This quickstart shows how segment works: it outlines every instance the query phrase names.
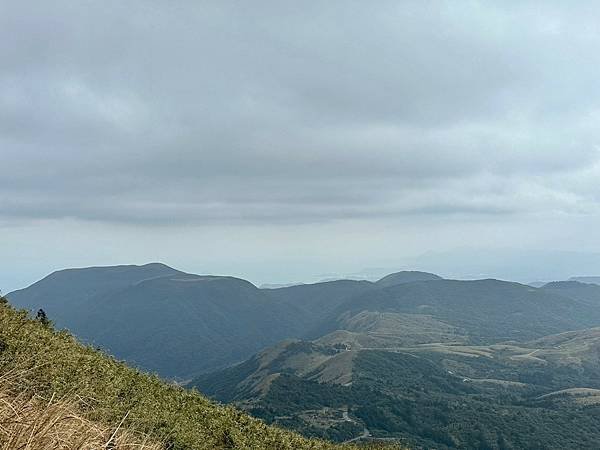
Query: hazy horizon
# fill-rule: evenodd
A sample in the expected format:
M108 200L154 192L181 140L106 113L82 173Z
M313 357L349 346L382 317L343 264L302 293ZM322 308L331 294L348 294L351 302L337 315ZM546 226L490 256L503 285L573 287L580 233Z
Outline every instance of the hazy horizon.
M189 272L237 275L258 284L312 281L321 274L348 275L369 268L428 270L452 277L495 277L523 282L600 274L600 200L600 108L597 75L600 60L599 5L580 2L377 2L255 2L55 2L4 3L0 8L0 249L3 258L0 287L4 292L23 287L60 268L160 261Z
M274 272L268 267L261 267L250 270L240 267L228 272L226 268L222 270L213 270L209 267L199 269L188 266L181 266L161 260L136 261L132 262L124 261L107 264L101 263L77 266L51 267L44 272L44 268L39 268L38 272L32 271L21 279L12 279L3 274L2 292L6 293L26 287L39 280L54 271L70 268L96 267L133 264L140 265L158 262L186 272L201 275L233 276L248 280L257 286L268 285L312 283L346 278L351 279L362 279L374 281L393 272L414 270L434 273L448 279L477 279L492 278L523 283L567 280L573 277L600 276L600 255L590 253L564 252L525 252L513 249L498 249L494 251L479 249L462 248L442 253L433 252L406 259L403 263L375 266L366 266L345 270L336 270L332 267L329 272L311 272L309 267L298 265L296 274L285 271ZM457 267L457 261L465 261L470 259L471 261ZM482 253L487 255L486 260L482 261ZM553 265L553 270L546 269L547 265Z

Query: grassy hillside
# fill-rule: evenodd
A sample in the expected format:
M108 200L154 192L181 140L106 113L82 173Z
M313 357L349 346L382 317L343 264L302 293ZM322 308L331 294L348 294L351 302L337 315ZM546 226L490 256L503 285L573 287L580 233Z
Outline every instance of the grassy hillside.
M122 450L163 450L165 445L134 433L115 424L111 426L93 422L78 414L76 402L63 399L43 398L18 389L16 383L18 376L14 378L6 375L0 378L0 450L26 449L31 450L84 450L112 448Z
M302 317L302 313L292 305L285 305L261 291L247 281L231 277L200 276L182 273L158 263L144 266L123 266L68 270L57 272L27 288L7 295L12 305L35 312L42 307L59 329L66 328L83 341L102 348L133 365L169 378L186 379L205 370L217 368L243 360L255 352L288 336L300 333L299 326L291 317Z
M213 374L206 374L195 380L196 386L204 392L226 401L232 401L265 420L292 428L310 436L322 436L342 441L363 435L366 429L372 438L387 441L392 438L427 448L552 449L576 448L595 449L600 438L600 329L596 328L549 336L523 344L511 343L477 346L439 343L392 349L347 348L343 340L337 347L334 343L336 335L329 337L330 348L317 342L289 342L264 351L247 362Z
M322 383L331 382L341 384L351 381L352 367L352 360L346 356L354 356L351 352L338 351L330 346L323 346L313 342L288 340L261 352L243 363L216 372L201 375L191 382L189 386L195 386L224 402L229 402L257 397L267 392L272 381L281 373L291 374Z
M50 327L28 317L25 311L14 311L3 298L0 302L0 376L6 377L18 370L18 389L28 395L43 398L78 398L77 411L87 420L108 424L122 423L122 427L147 433L173 450L220 449L230 448L253 449L335 449L335 445L321 441L309 440L291 432L269 426L233 408L217 405L195 392L164 383L157 377L144 374L93 349L80 344L68 333L55 331Z

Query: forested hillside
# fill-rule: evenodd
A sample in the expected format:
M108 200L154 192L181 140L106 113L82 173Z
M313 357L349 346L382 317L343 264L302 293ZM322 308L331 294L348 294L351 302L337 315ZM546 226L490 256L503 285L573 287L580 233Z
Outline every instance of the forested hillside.
M263 351L243 363L224 370L199 376L191 384L214 398L236 404L256 416L297 430L309 436L320 436L342 441L368 436L386 442L392 439L428 448L595 448L600 438L600 328L586 328L600 323L596 287L573 282L550 285L542 289L493 280L465 282L442 280L432 280L373 290L350 298L332 312L327 323L332 331L312 341L286 341Z

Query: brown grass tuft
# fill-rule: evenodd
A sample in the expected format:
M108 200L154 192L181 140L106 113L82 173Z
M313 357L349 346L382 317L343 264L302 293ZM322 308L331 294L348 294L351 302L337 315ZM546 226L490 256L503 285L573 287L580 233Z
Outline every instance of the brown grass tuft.
M24 391L19 392L4 377L0 377L0 450L125 450L160 450L162 446L130 431L121 429L119 425L111 427L87 420L77 413L77 401L53 398L45 399Z

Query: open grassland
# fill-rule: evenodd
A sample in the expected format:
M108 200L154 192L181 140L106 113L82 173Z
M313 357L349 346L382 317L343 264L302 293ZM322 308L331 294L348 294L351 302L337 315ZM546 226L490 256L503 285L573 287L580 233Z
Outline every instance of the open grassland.
M80 344L67 332L60 332L29 318L24 311L16 311L0 298L0 375L8 379L13 373L10 398L6 396L8 405L15 401L19 409L31 410L32 414L67 415L66 426L79 427L72 435L75 442L89 440L90 444L82 447L40 447L36 448L127 448L124 443L117 447L109 442L110 437L102 444L107 432L113 428L93 424L118 424L122 434L129 436L133 429L172 450L219 449L334 449L342 447L323 441L304 438L295 433L267 425L234 408L215 404L198 393L168 384L155 376L144 374L94 349ZM47 407L41 407L43 399L66 398L77 400L66 404L49 402ZM11 431L5 428L7 434L2 434L2 445L9 441L14 433L20 435L27 431ZM39 420L47 424L54 420L42 416ZM57 439L68 439L53 429Z

